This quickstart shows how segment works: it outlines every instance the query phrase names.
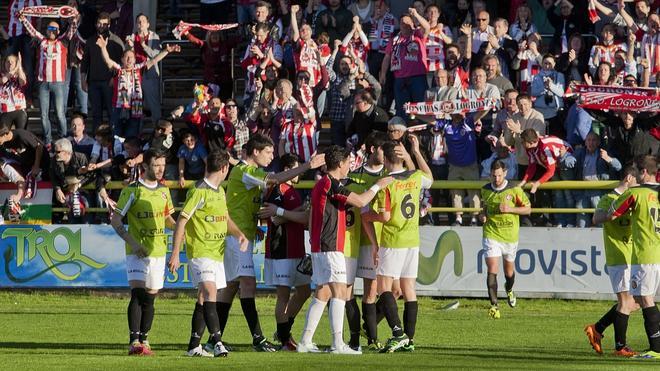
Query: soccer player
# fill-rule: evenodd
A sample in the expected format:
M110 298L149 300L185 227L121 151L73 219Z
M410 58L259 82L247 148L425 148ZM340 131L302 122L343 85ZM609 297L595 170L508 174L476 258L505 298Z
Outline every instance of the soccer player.
M505 279L505 288L509 306L513 308L516 306L516 298L513 289L515 276L514 265L519 237L519 215L529 215L531 211L530 203L522 188L509 184L506 178L507 171L506 164L500 160L496 160L491 164L490 173L491 182L481 189L481 197L484 204L484 209L480 217L483 224L483 237L482 242L487 268L487 288L491 306L489 310L489 316L494 319L500 319L497 294L498 287L497 278L499 259L502 256Z
M367 206L379 191L392 181L391 177L381 178L365 192L359 194L350 191L339 182L347 177L350 167L349 151L344 148L334 145L325 150L326 174L316 184L312 191L311 200L310 228L313 274L312 279L316 285L315 293L308 310L301 340L298 344L297 351L303 353L320 351L311 340L326 306L330 300L329 311L330 327L332 335L332 345L330 352L337 354L361 354L361 352L351 349L342 339L347 284L346 263L344 254L346 219L346 210L349 205L359 208Z
M636 355L627 345L626 336L629 314L639 308L634 299L630 294L630 266L633 246L631 236L631 222L629 214L623 215L613 221L609 221L607 217L610 207L614 201L630 187L636 185L636 179L638 172L636 166L628 166L622 170L622 179L614 190L600 199L593 217L594 225L603 223L603 236L607 270L609 275L613 290L617 297L617 302L598 322L587 326L584 330L592 346L597 353L602 354L601 340L604 331L610 324L614 324L615 354L620 356L629 357Z
M351 334L349 345L355 349L359 348L360 324L360 312L353 294L354 277L363 277L362 315L369 348L378 351L381 347L377 340L377 329L378 319L376 303L377 292L376 283L376 269L373 258L373 246L377 244L377 239L382 227L382 223L374 223L361 218L361 211L352 208L347 210L347 245L352 238L353 240L349 247L345 247L346 262L349 287L348 299L346 303L346 312ZM351 182L347 185L348 189L355 192L363 192L373 185L380 178L384 175L383 156L382 145L388 141L388 136L385 132L375 131L367 136L364 143L367 160L362 166L348 175ZM356 216L354 220L348 217L348 214Z
M231 234L239 241L242 250L247 250L248 240L228 216L225 192L220 183L225 179L229 169L229 154L224 151L213 151L206 157L206 170L204 178L196 183L188 192L185 202L178 219L173 239L173 248L168 265L170 272L175 272L180 267L179 254L185 235L186 253L190 268L193 285L198 288L198 297L192 317L192 334L186 355L193 357L226 357L229 353L220 340L221 336L216 306L217 290L226 286L223 262L226 234ZM212 354L204 350L199 342L205 327L208 327L214 349Z
M164 228L174 229L175 222L171 215L174 211L169 189L159 183L163 176L165 168L165 154L151 149L144 152L143 176L122 190L111 219L111 224L115 231L126 243L126 266L131 295L128 310L129 339L130 345L128 355L153 355L147 338L154 318L154 303L157 293L164 285L165 263L168 239ZM127 216L128 228L127 232L122 221Z
M231 236L226 238L224 263L227 287L221 290L218 310L221 333L224 331L233 299L240 288L241 306L252 336L254 350L262 352L273 352L277 350L263 335L260 325L255 303L256 283L253 259L253 249L256 241L263 238L262 233L257 231L257 215L263 199L263 192L268 185L280 184L297 176L311 169L318 168L324 164L323 155L313 155L309 162L288 170L276 174L268 173L263 169L273 160L274 144L269 137L256 133L245 145L245 155L243 160L231 170L228 178L227 191L227 202L229 206L229 215L250 242L247 251L240 251L238 240Z
M414 135L410 135L411 149L420 170L406 170L397 149L400 144L389 142L383 144L384 166L390 176L394 177L394 181L386 187L377 199L378 214L370 211L370 219L383 223L377 254L374 258L377 268L377 286L380 296L378 303L392 331L392 336L380 352L389 353L402 349L409 351L414 351L414 338L418 308L415 287L418 269L419 257L419 202L422 189L431 188L433 176L420 151L419 141ZM399 278L402 293L405 301L403 314L404 327L402 328L395 297L393 293L393 282Z
M630 214L633 245L631 261L631 293L642 309L645 330L648 338L650 350L640 354L636 357L660 359L660 312L654 301L654 297L660 288L660 203L658 199L658 193L660 186L656 183L657 161L653 156L646 155L634 159L638 170L637 180L640 186L630 188L619 197L610 207L609 218L613 220L626 214Z
M304 229L308 221L308 211L303 203L303 199L293 185L299 181L297 176L290 180L272 187L265 198L264 206L259 212L259 218L268 220L268 227L266 239L264 275L266 284L276 287L277 300L275 307L275 315L277 327L277 337L282 346L279 350L296 351L296 344L291 335L291 329L296 316L311 293L310 283L311 277L298 271L297 267L305 257ZM285 171L296 168L301 164L298 156L294 154L284 154L280 159L280 163ZM291 288L295 288L295 293L291 297Z

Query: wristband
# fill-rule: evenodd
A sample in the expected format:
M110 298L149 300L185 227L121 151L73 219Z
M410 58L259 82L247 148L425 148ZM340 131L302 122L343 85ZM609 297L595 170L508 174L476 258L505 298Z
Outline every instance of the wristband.
M373 185L368 189L371 191L375 194L377 194L380 189L381 189L379 185L375 184Z
M276 215L280 217L282 217L284 214L285 210L283 208L279 207L278 207L276 211Z

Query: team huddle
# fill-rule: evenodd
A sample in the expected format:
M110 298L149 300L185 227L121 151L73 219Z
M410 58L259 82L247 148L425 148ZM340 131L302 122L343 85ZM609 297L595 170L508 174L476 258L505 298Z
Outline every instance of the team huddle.
M148 335L154 316L154 299L163 285L165 268L174 272L180 267L179 254L184 244L194 286L198 288L187 355L203 357L225 357L231 350L223 336L234 297L239 292L241 307L253 341L253 348L259 352L292 351L310 353L323 352L313 341L314 333L327 306L332 342L328 352L338 354L362 354L361 336L367 337L367 349L380 352L413 351L418 308L415 287L419 258L419 194L432 186L433 176L421 153L417 138L411 135L411 150L378 131L366 137L367 162L356 170L350 171L350 152L338 146L331 146L322 154L315 154L306 164L290 153L281 157L282 173L267 173L265 169L273 159L274 144L270 138L256 134L247 142L242 160L230 170L229 155L221 150L209 153L204 178L190 188L177 221L173 220L174 209L168 188L160 184L165 168L164 155L152 149L145 152L142 178L123 189L110 224L126 243L127 271L131 295L128 310L130 355L152 355ZM640 356L655 358L660 357L660 314L653 300L660 283L660 221L657 184L653 183L657 169L656 159L647 155L626 169L623 181L598 207L593 222L603 224L608 271L619 302L598 322L585 330L594 349L600 353L603 330L614 323L617 355L636 356L624 341L629 313L641 306L650 350ZM490 183L483 187L483 243L488 271L486 284L491 306L488 313L493 320L501 317L497 301L497 275L500 256L503 260L508 305L515 308L514 267L519 235L519 216L531 213L530 202L521 188L506 182L506 165L497 159L490 167ZM253 252L257 242L263 240L265 245L264 283L276 287L276 346L263 335L255 302L256 286ZM318 171L322 174L307 197L294 188L298 178ZM302 336L296 340L291 332L295 319L311 294L311 283L315 289L306 314ZM392 334L383 345L378 340L377 326L385 318ZM358 277L363 279L362 314L353 293L353 284ZM166 228L174 231L172 254L166 263L167 241ZM350 328L350 341L345 344L343 335L344 315ZM312 255L306 255L304 230L308 229ZM404 303L402 319L396 301L402 296ZM200 343L206 327L210 336L205 344ZM267 227L265 234L259 226L261 220ZM226 192L220 184L227 179ZM126 216L128 231L123 227Z

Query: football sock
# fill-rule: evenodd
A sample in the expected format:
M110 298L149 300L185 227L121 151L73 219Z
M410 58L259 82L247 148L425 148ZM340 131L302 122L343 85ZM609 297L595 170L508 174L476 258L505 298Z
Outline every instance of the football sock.
M365 330L370 344L377 339L377 329L378 325L377 320L377 305L374 303L366 303L362 302L363 315L363 319L366 326Z
M232 305L232 302L216 302L216 307L218 315L219 323L219 329L222 334L224 334L226 325L228 320L229 313Z
M241 298L240 301L244 316L248 324L252 337L253 341L253 345L258 345L264 339L262 331L260 326L255 300L254 298Z
M302 343L308 344L312 343L313 335L323 314L323 312L327 304L327 302L322 301L316 298L313 298L308 309L305 323L301 339Z
M291 332L293 325L295 321L295 317L289 317L287 330L287 334L288 332L289 336L291 336Z
M415 334L416 324L418 309L418 301L410 301L404 303L403 319L404 321L404 332L408 335L409 339L413 339Z
M127 311L129 330L129 342L131 343L139 339L140 327L140 322L142 314L142 310L140 305L142 293L146 292L144 288L132 288L131 291L131 298L128 307Z
M208 330L211 337L211 344L215 345L219 340L220 342L221 335L218 316L217 312L217 308L216 302L206 301L203 305L203 318Z
M381 306L380 305L376 305L376 321L377 325L385 318L385 314L383 311ZM376 302L375 304L377 304Z
M283 345L288 341L290 337L290 333L289 322L285 322L279 323L278 321L277 326L277 333L278 339Z
M487 276L487 282L488 294L490 301L491 305L497 305L498 301L497 300L497 291L498 287L497 280L497 275L492 273L488 273Z
M627 342L626 335L628 324L629 315L623 314L617 311L616 310L615 317L613 323L614 329L615 343L615 347L617 351L625 347Z
M191 324L191 335L188 347L188 351L189 350L196 348L200 343L204 330L206 326L204 315L204 306L196 302L192 317Z
M660 312L655 304L654 306L642 309L644 320L644 325L646 333L648 338L650 349L655 352L660 352Z
M381 308L389 325L392 330L393 337L399 337L403 335L403 330L401 326L401 322L398 314L398 310L396 300L390 290L381 294L377 304L382 307Z
M349 345L352 347L359 347L360 331L360 327L361 323L359 306L358 305L355 298L345 302L345 310L350 332L350 336Z
M599 334L603 334L603 333L607 327L611 325L614 321L616 316L616 311L617 305L615 305L611 307L611 308L595 325L595 329Z
M150 294L145 291L144 300L142 304L142 313L140 329L140 342L147 342L148 333L151 329L155 313L154 302L157 294Z
M343 300L335 298L330 299L329 312L330 328L332 336L332 348L336 349L342 345L343 345L343 320L346 302Z
M515 273L508 277L505 274L505 288L506 292L510 292L512 289L514 285L515 277Z

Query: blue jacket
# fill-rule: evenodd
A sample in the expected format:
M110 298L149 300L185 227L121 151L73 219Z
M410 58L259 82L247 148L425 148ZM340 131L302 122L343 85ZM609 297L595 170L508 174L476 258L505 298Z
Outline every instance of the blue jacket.
M598 154L596 166L596 173L599 180L603 180L616 179L616 173L622 169L622 165L618 159L614 157L608 152L612 160L609 164ZM576 159L576 180L583 180L583 171L586 154L586 147L582 147L575 150L574 155ZM601 149L597 149L598 152Z

